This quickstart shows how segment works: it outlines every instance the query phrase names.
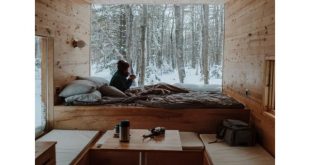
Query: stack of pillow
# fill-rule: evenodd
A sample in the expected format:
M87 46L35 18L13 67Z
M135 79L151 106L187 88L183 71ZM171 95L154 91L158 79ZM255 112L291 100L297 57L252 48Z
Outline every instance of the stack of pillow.
M65 102L69 103L74 101L87 102L95 102L99 101L102 97L102 96L117 97L127 97L127 95L121 91L114 87L108 85L109 83L110 82L105 79L100 77L80 77L78 76L76 80L73 81L66 85L59 95L60 97L64 98Z

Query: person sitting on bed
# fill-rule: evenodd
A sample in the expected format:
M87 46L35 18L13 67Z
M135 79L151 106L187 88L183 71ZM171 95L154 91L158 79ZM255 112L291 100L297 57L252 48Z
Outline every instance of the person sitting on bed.
M117 67L118 69L114 74L110 82L110 86L113 86L120 90L124 92L125 91L131 87L133 80L137 77L134 75L130 75L129 70L128 72L129 66L129 64L123 60L119 60L117 64ZM127 79L128 75L130 77Z

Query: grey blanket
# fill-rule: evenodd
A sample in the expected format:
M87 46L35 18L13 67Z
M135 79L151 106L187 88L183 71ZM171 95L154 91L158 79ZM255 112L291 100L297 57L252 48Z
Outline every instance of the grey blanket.
M137 103L144 105L144 106L162 108L177 109L188 108L231 108L229 109L235 108L239 109L240 108L245 108L242 104L238 102L234 99L226 95L224 95L220 93L198 92L191 92L189 93L184 93L174 94L162 96L155 96L149 97L145 100L137 100Z
M232 109L242 109L245 107L234 99L221 93L199 92L190 92L188 93L183 93L169 94L161 95L151 94L143 96L135 96L126 98L104 97L99 101L94 103L80 102L75 101L67 105L134 105L151 107L162 108L173 109L196 108L219 108L223 109L227 108Z

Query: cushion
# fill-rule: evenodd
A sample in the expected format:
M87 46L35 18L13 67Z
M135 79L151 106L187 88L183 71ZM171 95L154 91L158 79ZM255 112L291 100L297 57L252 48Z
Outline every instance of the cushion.
M183 151L184 150L202 150L204 149L204 145L198 136L197 133L193 132L179 132L182 146Z
M38 141L56 141L56 164L59 165L68 165L72 163L84 149L86 149L96 137L98 135L99 131L79 130L58 130L54 129L48 133L37 140Z
M59 95L61 97L67 97L79 94L82 94L89 93L95 90L96 88L96 84L94 82L87 80L75 80L66 85L66 86L61 92Z
M77 79L80 80L89 80L93 82L97 85L98 88L104 85L108 85L109 83L109 81L101 77L92 76L90 77L83 77L77 76Z
M127 95L118 89L113 86L102 86L99 88L99 92L100 91L102 95L106 96L115 97L128 97Z
M94 91L90 93L85 94L81 94L70 96L66 98L65 99L66 102L80 101L83 102L96 102L100 100L101 98L101 93L97 90Z
M222 141L217 142L213 143L209 143L215 141L216 137L216 134L200 134L200 138L201 138L205 146L205 151L207 154L208 158L212 163L214 165L238 165L242 164L251 165L274 165L275 163L275 159L266 151L259 145L249 147L249 146L244 147L234 146L230 146L224 142Z

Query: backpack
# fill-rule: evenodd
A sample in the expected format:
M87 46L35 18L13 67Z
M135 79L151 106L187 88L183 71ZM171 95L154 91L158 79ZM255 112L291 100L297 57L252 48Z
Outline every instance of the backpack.
M224 120L223 120L222 124L219 128L217 132L216 137L217 139L221 139L231 146L250 146L255 145L256 142L255 133L254 129L250 127L247 123L244 122L239 120L230 119L226 119Z

